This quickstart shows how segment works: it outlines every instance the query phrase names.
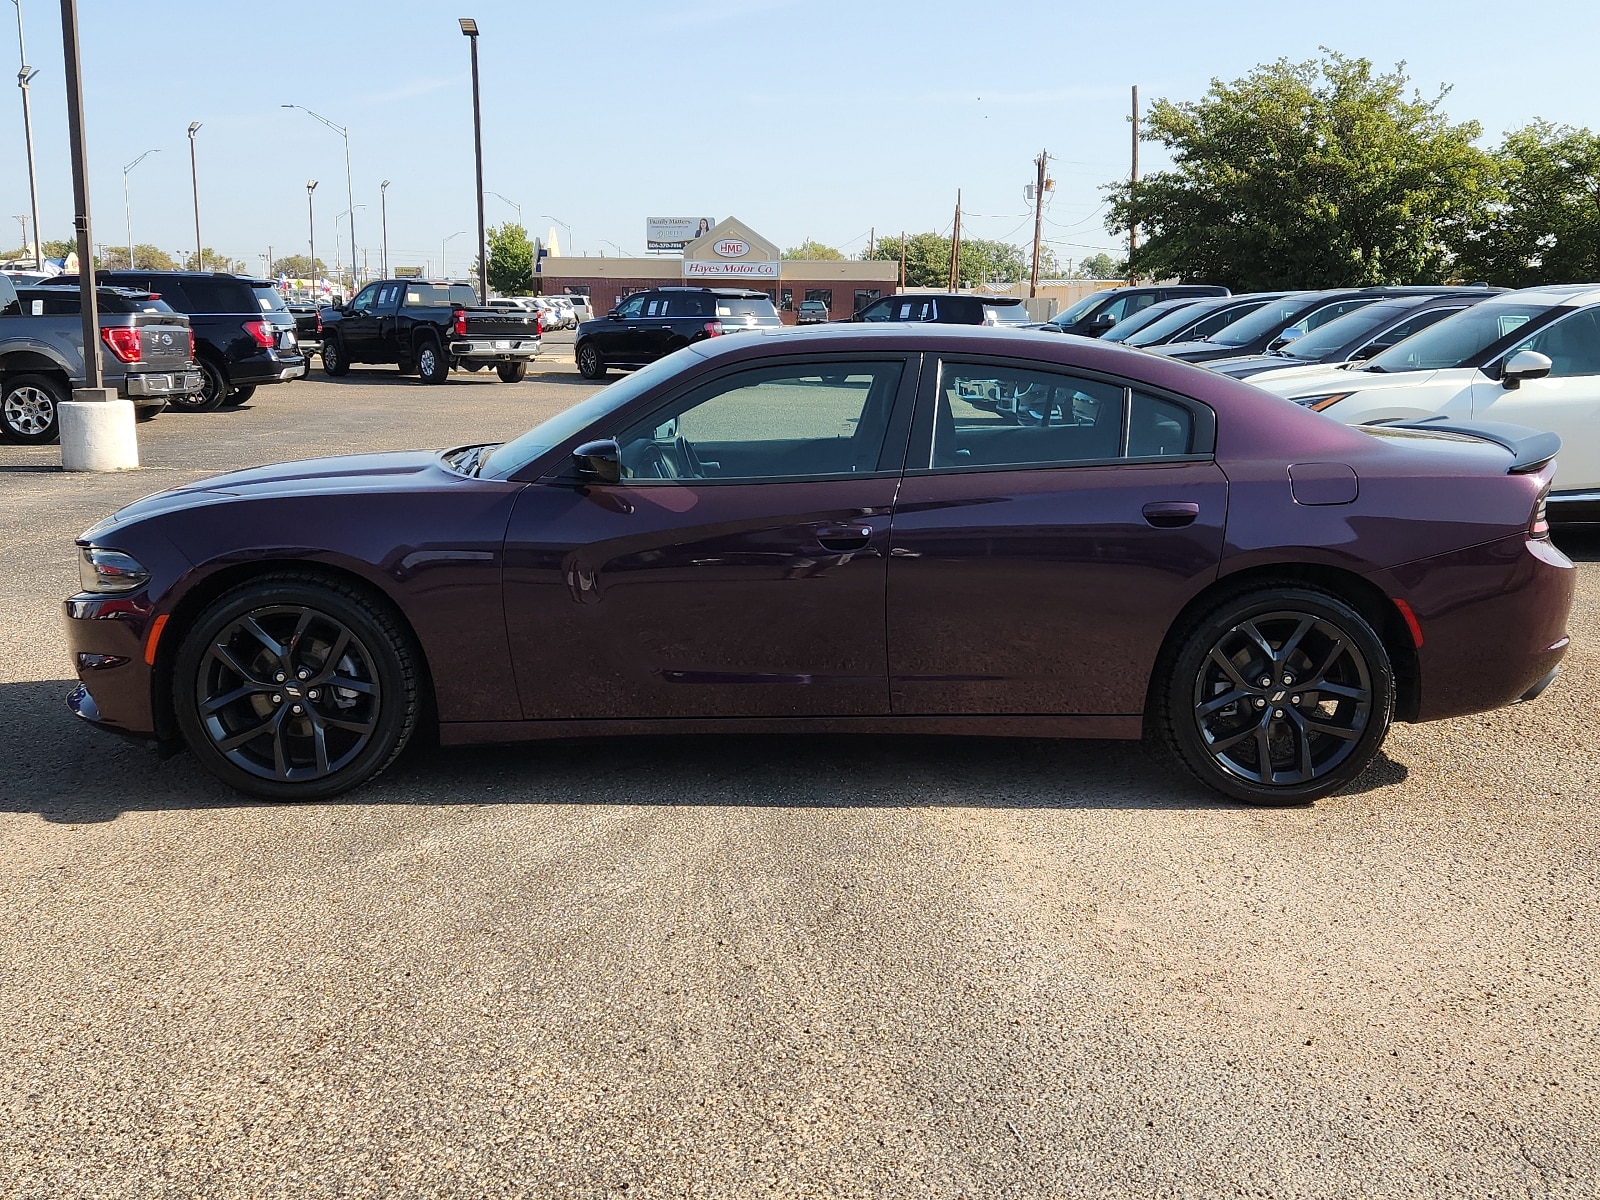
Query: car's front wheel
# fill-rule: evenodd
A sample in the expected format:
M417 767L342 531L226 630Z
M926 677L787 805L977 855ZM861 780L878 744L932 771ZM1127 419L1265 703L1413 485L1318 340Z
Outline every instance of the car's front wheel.
M604 377L607 369L604 361L592 341L586 341L577 347L576 356L577 364L581 375L586 379L597 380Z
M18 374L7 380L0 395L0 433L6 440L26 444L47 444L59 438L59 406L69 398L66 388L59 382L43 374Z
M1154 735L1198 780L1232 798L1256 805L1306 804L1348 785L1367 767L1385 738L1395 705L1395 677L1389 654L1367 618L1344 600L1321 590L1287 584L1250 591L1220 603L1181 630L1165 659L1166 672L1153 697Z
M331 335L326 337L320 355L324 372L330 376L337 377L347 375L350 368L342 347L338 340Z
M413 733L420 707L419 665L409 638L386 608L355 586L288 571L263 577L225 593L205 610L182 637L173 674L173 704L184 739L203 766L222 781L251 794L274 800L315 800L341 793L374 777L394 760Z

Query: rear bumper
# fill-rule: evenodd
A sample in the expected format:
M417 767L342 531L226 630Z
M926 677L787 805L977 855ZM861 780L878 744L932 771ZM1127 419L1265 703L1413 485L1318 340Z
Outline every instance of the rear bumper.
M310 361L301 353L288 353L272 350L227 364L229 378L233 386L256 386L279 383L299 378L308 373Z
M1419 697L1414 720L1433 720L1480 712L1535 698L1553 676L1569 644L1567 627L1575 586L1574 565L1550 541L1519 534L1469 549L1408 564L1370 577L1390 596L1403 599L1415 613L1423 642L1417 650Z
M204 383L203 377L197 369L172 372L138 372L125 375L122 384L122 393L126 398L138 401L142 399L157 399L162 401L173 395L187 395L201 392Z
M478 362L507 362L530 361L537 357L543 347L540 339L482 339L454 341L450 343L449 352L455 359Z

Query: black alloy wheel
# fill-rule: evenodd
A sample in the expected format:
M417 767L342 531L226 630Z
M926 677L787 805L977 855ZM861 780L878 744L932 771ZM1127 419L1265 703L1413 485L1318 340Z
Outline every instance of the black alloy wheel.
M70 398L64 385L44 374L19 374L8 379L0 396L0 436L9 441L25 444L50 444L59 438L59 405Z
M1198 780L1233 798L1258 805L1303 804L1333 793L1356 778L1374 758L1388 730L1395 703L1395 678L1387 651L1365 617L1341 599L1316 590L1291 585L1254 591L1224 604L1196 622L1181 639L1157 704L1156 734Z
M228 408L237 407L249 401L256 392L256 384L233 388L224 401L223 406Z
M528 365L524 362L516 362L512 363L502 363L497 368L497 374L501 382L510 383L522 382L526 377Z
M576 353L577 364L581 375L586 379L597 380L605 377L607 370L605 363L592 341L586 341L578 346Z
M320 352L320 356L324 372L330 376L337 377L346 375L350 368L338 339L331 334L326 337Z
M427 384L443 384L448 378L451 363L435 339L428 337L420 344L416 357L418 373L422 381Z
M169 398L170 406L176 410L190 413L211 412L222 406L228 394L229 384L226 376L222 369L209 359L201 358L197 363L203 378L202 392L185 395L174 395Z
M173 680L173 702L186 743L207 770L235 788L269 799L322 799L360 785L387 767L408 742L420 710L418 671L411 643L387 608L354 586L287 573L265 577L236 589L212 604L186 633L179 649Z

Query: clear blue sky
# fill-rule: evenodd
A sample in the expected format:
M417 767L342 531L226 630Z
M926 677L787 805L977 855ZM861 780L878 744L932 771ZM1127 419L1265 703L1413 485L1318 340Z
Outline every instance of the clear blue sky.
M877 0L537 0L268 0L80 1L95 241L124 240L122 166L147 149L159 149L131 173L134 239L174 251L193 245L186 124L198 119L202 224L206 244L265 268L264 254L306 249L306 178L317 177L318 255L332 262L334 216L347 207L341 138L283 103L301 103L350 129L357 236L377 270L380 180L388 177L391 258L437 268L441 237L474 226L469 50L455 17L474 15L481 28L486 186L520 203L529 232L544 234L551 213L569 224L577 251L642 253L647 215L738 217L786 247L810 236L854 252L875 224L880 236L948 226L957 188L963 189L968 234L1026 242L1032 234L1022 190L1041 147L1056 157L1046 233L1063 259L1117 246L1101 225L1099 185L1127 173L1129 85L1140 85L1142 99L1199 97L1212 77L1235 78L1263 60L1314 57L1320 44L1388 66L1402 59L1425 95L1448 83L1450 116L1482 122L1486 143L1537 117L1600 129L1593 54L1600 41L1597 0L1386 0L1293 5L1273 2L985 5ZM30 60L44 236L69 236L71 197L57 0L22 0ZM13 215L29 210L18 91L0 88L0 244L21 242ZM17 60L13 0L0 0L0 81L12 78ZM488 196L490 223L516 217L511 206ZM450 243L459 265L471 255L471 235ZM1156 149L1145 146L1145 169L1161 166Z

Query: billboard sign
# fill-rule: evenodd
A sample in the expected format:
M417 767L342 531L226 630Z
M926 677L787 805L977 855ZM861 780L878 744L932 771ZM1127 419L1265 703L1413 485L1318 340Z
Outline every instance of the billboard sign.
M689 277L716 278L779 278L780 264L776 261L715 261L686 259L684 263L684 276Z
M708 232L716 222L710 218L674 218L655 217L647 219L646 237L647 249L651 251L682 251L688 243Z

